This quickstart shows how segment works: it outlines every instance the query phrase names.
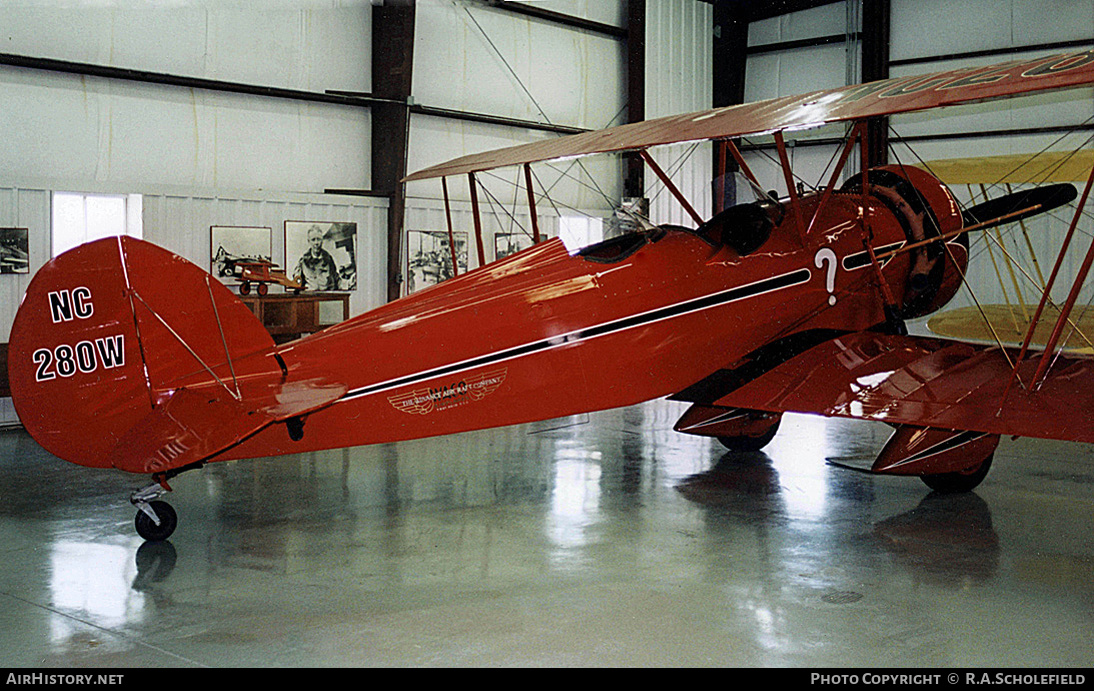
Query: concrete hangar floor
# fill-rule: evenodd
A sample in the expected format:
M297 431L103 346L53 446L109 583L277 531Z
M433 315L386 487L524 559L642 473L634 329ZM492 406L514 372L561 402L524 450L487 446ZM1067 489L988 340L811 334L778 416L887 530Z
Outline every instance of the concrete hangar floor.
M175 479L170 500L181 516L170 543L144 543L134 532L128 496L145 478L78 468L47 455L22 431L0 434L0 667L441 666L1089 666L1094 660L1089 634L1094 628L1094 452L1091 446L1004 439L989 477L973 494L934 496L918 479L874 477L833 466L827 460L868 464L888 435L886 426L790 415L764 453L724 454L717 442L672 432L681 404L660 401L592 415L430 440L208 466Z

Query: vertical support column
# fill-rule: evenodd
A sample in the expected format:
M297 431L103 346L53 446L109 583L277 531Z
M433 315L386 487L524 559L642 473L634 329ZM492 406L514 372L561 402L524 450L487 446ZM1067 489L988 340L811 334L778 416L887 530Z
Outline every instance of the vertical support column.
M890 8L890 0L863 0L862 17L863 26L861 33L862 69L861 82L865 83L889 78ZM888 162L888 116L882 116L867 120L868 138L868 148L865 160L869 167L884 165Z
M717 108L744 103L744 90L747 61L747 46L748 20L742 3L713 2L712 83L712 107ZM714 206L715 212L733 202L735 198L727 200L728 193L733 192L724 176L736 170L743 170L743 160L733 142L726 142L731 148L736 168L728 162L724 171L719 166L719 155L725 155L716 148L714 154L716 175L713 192L715 201Z
M387 236L388 242L388 301L401 297L402 271L402 241L405 218L405 186L401 181L406 175L410 117L408 102L411 93L415 12L415 0L384 0L372 4L372 92L375 96L396 101L392 103L379 103L371 107L372 145L372 190L389 199Z
M645 58L646 4L645 0L631 0L626 3L627 11L627 28L626 45L627 67L627 118L628 124L645 120L645 79L646 63ZM627 153L623 155L624 167L623 193L625 197L640 198L644 196L644 166L642 158L637 153Z
M715 143L715 194L713 208L713 215L716 215L725 209L726 205L726 185L727 163L727 148L728 144L727 140L720 140Z

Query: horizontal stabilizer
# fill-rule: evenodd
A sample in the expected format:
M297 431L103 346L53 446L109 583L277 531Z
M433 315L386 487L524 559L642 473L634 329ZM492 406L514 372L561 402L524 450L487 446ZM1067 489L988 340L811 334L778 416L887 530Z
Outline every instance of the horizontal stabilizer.
M157 473L201 462L232 446L273 423L306 414L332 403L345 393L345 386L304 381L281 384L273 383L260 387L258 396L239 400L227 390L219 387L205 387L198 389L179 389L123 435L111 453L114 466L122 470L138 473Z

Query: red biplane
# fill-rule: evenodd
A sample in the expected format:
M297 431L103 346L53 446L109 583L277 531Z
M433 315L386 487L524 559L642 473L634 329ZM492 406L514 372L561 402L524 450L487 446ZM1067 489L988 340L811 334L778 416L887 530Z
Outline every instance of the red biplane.
M938 310L963 283L970 232L1051 209L1077 196L1071 185L1016 193L962 211L950 191L927 171L897 165L867 169L836 186L856 141L863 144L866 118L1094 84L1094 50L865 84L632 124L464 157L411 175L407 180L470 175L501 166L525 166L546 160L636 150L676 194L645 149L677 142L715 140L749 170L732 139L747 135L773 133L790 196L734 205L704 220L680 197L695 227L651 226L571 253L556 238L296 341L276 346L245 305L206 272L158 246L124 237L91 242L51 260L34 277L11 330L9 370L14 403L25 428L49 452L74 463L151 475L152 484L133 494L138 532L148 540L165 540L176 527L176 514L161 498L173 476L207 463L448 434L628 405L667 395L693 404L675 427L682 432L718 437L733 449L758 448L773 436L784 411L885 421L896 428L871 471L922 477L933 489L966 491L981 482L1002 434L1094 442L1087 416L1094 403L1094 360L1056 350L1094 253L1088 251L1044 349L977 345L907 335L903 320ZM783 138L785 132L842 121L850 133L828 185L804 195L793 185ZM1048 318L1050 284L1033 319ZM1082 211L1094 174L1077 204Z

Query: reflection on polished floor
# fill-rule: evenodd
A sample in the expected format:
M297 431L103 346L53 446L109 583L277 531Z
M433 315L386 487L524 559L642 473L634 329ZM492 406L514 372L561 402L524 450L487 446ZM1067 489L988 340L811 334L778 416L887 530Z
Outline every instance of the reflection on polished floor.
M725 455L716 442L672 432L682 405L660 401L605 413L452 437L211 466L176 478L170 498L181 524L169 544L141 544L127 497L145 478L74 467L52 458L20 431L0 435L0 666L560 666L641 665L814 666L1090 666L1094 616L1094 446L1003 439L991 473L975 494L934 496L917 479L873 478L825 462L868 464L889 433L884 426L790 415L765 453Z

